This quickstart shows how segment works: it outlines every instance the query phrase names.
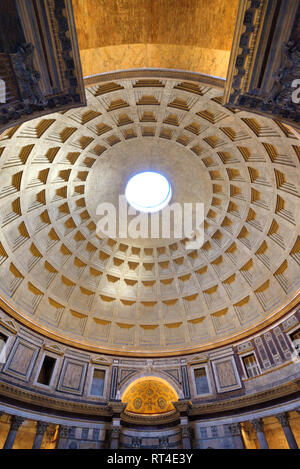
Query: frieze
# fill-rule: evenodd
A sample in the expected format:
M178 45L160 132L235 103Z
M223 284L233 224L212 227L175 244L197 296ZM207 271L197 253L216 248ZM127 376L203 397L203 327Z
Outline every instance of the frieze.
M295 314L282 322L282 327L285 332L287 332L294 327L299 324L299 321Z
M237 398L232 398L229 400L224 400L212 403L198 404L194 402L189 414L191 416L203 414L209 414L215 412L219 412L236 409L253 405L257 405L268 401L274 399L286 396L293 393L298 392L300 383L300 379L287 383L281 386L277 386L262 392L257 393L249 395L245 395Z
M98 406L91 404L60 399L58 396L53 397L48 395L40 394L35 392L10 385L0 381L0 395L1 395L21 401L45 407L49 409L60 410L98 416L109 417L111 415L107 406Z
M254 347L251 341L247 341L242 344L239 344L237 347L237 353L239 354L250 351L254 349Z

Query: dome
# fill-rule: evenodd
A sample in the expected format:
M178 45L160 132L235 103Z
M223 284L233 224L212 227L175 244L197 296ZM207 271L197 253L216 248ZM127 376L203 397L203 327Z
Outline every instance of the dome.
M102 81L86 90L88 106L46 116L6 131L0 138L0 222L0 282L1 304L16 318L33 329L60 341L86 349L108 353L150 356L198 351L232 342L264 327L281 316L296 298L299 287L299 213L296 209L300 197L299 166L300 145L294 133L284 124L243 111L233 111L222 106L222 90L202 83L159 78L122 79L108 82ZM204 205L204 241L200 249L188 249L186 237L153 238L105 237L97 233L97 208L100 203L109 203L118 208L119 196L125 193L126 184L134 174L146 171L162 173L172 185L172 203L200 203Z

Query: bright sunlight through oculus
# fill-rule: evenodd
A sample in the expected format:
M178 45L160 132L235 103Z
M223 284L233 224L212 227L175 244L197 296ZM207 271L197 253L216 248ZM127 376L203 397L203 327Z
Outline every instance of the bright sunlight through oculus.
M138 211L152 213L161 210L167 206L172 196L172 188L167 178L158 172L146 171L145 172L141 172L131 177L126 186L125 195L128 202L132 207Z

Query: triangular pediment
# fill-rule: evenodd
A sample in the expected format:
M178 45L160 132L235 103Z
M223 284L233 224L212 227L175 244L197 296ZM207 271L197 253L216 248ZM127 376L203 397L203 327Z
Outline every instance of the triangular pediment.
M43 347L44 349L57 354L62 355L65 353L66 348L57 344L51 343L44 342Z
M91 362L94 364L100 364L111 365L111 363L106 357L102 356L92 356L91 358Z
M14 333L17 333L18 331L17 326L14 320L9 318L9 319L4 317L0 317L0 324L7 329Z
M188 361L189 364L197 363L202 362L207 362L208 360L208 354L202 353L204 354L200 354L196 356L195 356Z

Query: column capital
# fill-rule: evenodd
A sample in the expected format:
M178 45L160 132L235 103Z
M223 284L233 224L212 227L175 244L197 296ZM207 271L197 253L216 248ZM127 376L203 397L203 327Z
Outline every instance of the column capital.
M123 401L111 401L108 403L108 407L114 416L118 417L125 411L127 404L122 402Z
M192 405L191 401L187 400L183 400L181 401L173 402L173 404L178 413L183 416L188 415L188 413Z
M241 429L240 424L238 421L237 423L233 423L228 425L228 427L232 436L240 436L241 434Z
M50 440L52 440L54 438L56 431L55 429L48 429L50 428L46 429L46 437Z
M264 433L264 425L263 420L262 418L258 418L250 421L252 424L257 434L257 437L259 441L260 447L262 449L269 449L269 446L266 437Z
M256 432L262 432L264 431L264 427L263 420L260 418L256 419L254 419L250 421L252 424Z
M288 427L289 425L289 418L288 413L284 413L276 414L275 416L280 423L282 427Z
M60 426L59 429L59 436L60 438L64 438L67 439L69 434L69 431L70 427L68 426Z
M46 430L50 424L50 423L39 421L37 423L36 435L44 435L44 434Z
M11 421L11 430L14 431L18 431L19 428L26 419L23 417L13 415Z

